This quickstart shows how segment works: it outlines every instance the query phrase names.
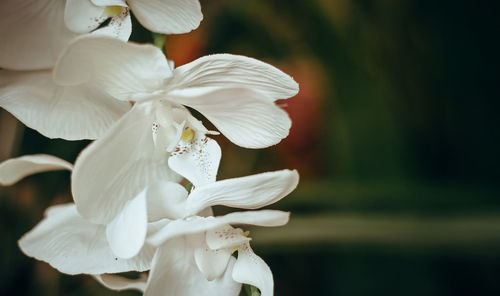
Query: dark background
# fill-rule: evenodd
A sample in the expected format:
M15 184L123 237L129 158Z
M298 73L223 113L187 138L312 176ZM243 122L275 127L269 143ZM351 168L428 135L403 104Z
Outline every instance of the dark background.
M285 168L297 168L301 175L301 183L293 194L271 207L292 212L290 225L275 229L251 229L254 250L268 262L275 276L276 295L500 295L500 215L498 103L498 41L500 30L497 4L484 1L380 0L204 0L202 6L205 18L199 29L189 34L167 37L166 55L180 65L206 54L225 52L255 57L270 63L290 74L299 82L301 90L298 96L282 102L294 121L290 136L279 145L263 150L247 150L236 147L222 137L216 137L223 149L220 179ZM40 221L44 209L50 205L69 201L69 173L55 172L26 178L15 186L0 188L0 277L0 295L137 295L132 292L114 293L102 288L89 277L62 275L44 263L25 257L17 248L17 239ZM3 158L41 152L56 155L72 162L87 143L48 139L12 120L6 112L1 111L2 126ZM151 35L137 26L131 40L150 43ZM220 214L227 209L216 209Z

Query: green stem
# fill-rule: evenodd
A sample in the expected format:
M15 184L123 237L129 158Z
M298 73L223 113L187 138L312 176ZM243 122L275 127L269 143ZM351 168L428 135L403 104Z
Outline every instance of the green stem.
M163 51L165 50L165 35L163 34L156 33L152 32L153 42L154 46L156 46L157 47Z
M261 295L259 289L251 285L245 284L243 284L243 290L247 296L259 296Z

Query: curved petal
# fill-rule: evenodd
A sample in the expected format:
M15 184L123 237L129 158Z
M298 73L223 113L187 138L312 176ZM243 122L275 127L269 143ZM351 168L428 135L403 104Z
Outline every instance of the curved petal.
M274 288L273 276L271 271L267 264L260 257L255 254L247 242L238 249L238 258L234 266L232 273L233 279L238 282L252 285L259 288L262 296L272 296Z
M200 5L199 0L129 0L128 2L131 8L138 20L144 27L153 32L168 34L175 34L186 33L197 28L199 25L203 17Z
M236 229L228 225L223 226L215 229L209 230L206 233L206 242L209 248L213 250L221 249L226 248L232 249L252 240L244 234L245 233L239 228Z
M232 254L232 248L217 249L215 250L211 249L205 244L200 247L195 248L194 252L194 256L196 264L199 270L209 282L210 281L219 278L222 276L226 269Z
M236 212L225 215L220 217L216 217L220 225L227 224L233 225L237 224L261 226L266 227L273 227L282 226L288 223L290 213L276 210L260 210L258 211L254 211Z
M224 88L222 89L217 89L199 96L181 95L169 95L168 99L175 102L194 108L201 113L215 125L224 136L234 143L242 147L249 148L264 148L278 143L288 135L291 125L291 121L287 113L269 100L264 98L264 95L251 89L241 88Z
M60 271L67 274L93 274L114 273L130 271L144 271L149 269L155 249L146 245L139 254L131 259L122 259L115 256L107 243L105 232L105 226L91 223L79 216L74 204L66 204L49 208L46 217L33 229L22 237L19 242L20 248L26 255L48 263Z
M64 9L66 1L42 0L2 0L0 3L0 34L2 42L0 42L0 67L5 69L24 70L34 70L51 68L54 64L60 52L67 43L77 35L69 30L64 23Z
M107 224L122 210L126 202L134 197L147 186L161 180L176 182L180 180L179 176L169 169L167 162L167 153L155 157L155 148L153 142L151 130L153 121L150 106L146 104L136 104L131 110L110 128L106 134L88 146L77 158L72 176L72 191L74 199L82 216L96 223Z
M146 188L133 199L127 202L123 210L106 226L106 236L109 244L114 254L121 258L129 259L137 255L142 248L146 237L147 229L147 223Z
M178 238L169 242L157 251L154 257L151 271L149 275L147 287L144 296L159 295L165 295L188 296L195 295L218 296L235 296L239 294L241 288L241 284L234 281L231 277L232 268L234 264L234 258L230 258L226 271L221 277L212 281L208 281L198 269L194 261L193 248L185 238Z
M132 24L131 19L130 12L128 7L123 7L122 12L117 15L112 17L109 23L104 27L94 31L92 34L97 35L103 35L108 36L119 39L124 41L128 40L131 34L132 30Z
M181 66L175 69L172 79L169 83L169 90L180 90L188 88L224 87L237 88L242 87L252 89L263 94L268 100L273 101L279 99L285 99L296 95L299 89L298 84L288 75L271 65L255 59L243 56L227 54L215 54L202 57L190 63Z
M91 1L87 0L66 0L66 4L64 14L64 20L67 28L76 33L89 33L95 29L109 17L104 14L105 7L95 6Z
M117 291L128 290L137 290L141 292L144 292L146 288L146 284L147 278L145 274L141 274L141 277L137 279L130 279L119 276L108 274L101 274L97 275L92 275L96 280L104 286L109 289Z
M169 158L168 163L170 168L191 182L196 187L215 182L221 156L221 149L216 141L207 137L199 132L191 131L196 134L193 139L181 140Z
M280 171L270 172L243 177L223 180L212 183L193 189L186 203L186 215L194 215L199 211L209 206L221 205L246 209L255 209L263 207L276 202L287 195L296 188L299 180L298 174L296 170L282 170Z
M50 155L42 154L37 154L35 155L27 155L16 158L9 159L1 163L0 164L0 185L8 186L13 184L25 177L37 173L58 170L67 170L71 171L73 168L72 164L62 159Z
M289 213L275 210L262 210L258 211L235 212L223 216L213 217L204 217L194 216L187 219L177 220L172 221L163 228L150 236L147 240L149 243L155 246L159 246L171 239L180 236L199 233L224 226L227 224L245 224L270 227L285 225L289 219Z
M161 181L150 185L147 189L147 204L149 221L156 221L164 218L173 219L178 219L184 216L186 202L188 194L184 187L177 183Z
M151 45L140 45L126 42L107 36L91 34L77 38L67 46L57 61L53 74L55 82L62 85L77 85L89 81L95 82L101 86L114 97L121 100L139 100L149 96L162 89L165 78L171 76L171 71L166 58L161 50Z
M130 109L130 103L116 100L96 86L88 83L77 86L58 86L53 83L50 71L16 72L18 71L0 71L0 105L29 127L34 129L49 138L62 138L68 140L95 139L104 133L111 125Z

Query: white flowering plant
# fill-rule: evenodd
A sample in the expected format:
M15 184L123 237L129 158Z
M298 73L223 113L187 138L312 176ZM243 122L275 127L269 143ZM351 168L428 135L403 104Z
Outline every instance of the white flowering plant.
M293 78L271 65L249 57L229 54L212 54L178 67L169 61L160 47L128 42L132 29L130 12L152 33L170 34L185 33L197 28L203 18L199 0L4 0L0 5L0 106L11 113L27 126L47 137L69 140L94 140L80 153L74 165L51 155L26 155L0 163L0 185L10 185L31 174L55 170L70 170L73 202L49 207L42 221L19 240L19 246L26 255L45 262L66 275L87 274L111 290L134 289L148 295L239 295L245 283L247 293L269 296L274 292L273 274L267 264L252 251L250 234L237 226L251 225L273 227L285 225L289 219L289 212L260 209L281 200L296 188L299 178L296 170L283 170L221 180L216 179L223 150L214 138L220 133L237 146L252 149L264 148L277 144L288 135L291 124L289 116L275 101L295 96L299 88ZM244 210L214 217L212 206L223 206ZM189 110L197 110L218 130L209 130ZM145 273L139 279L131 280L116 274L131 271Z

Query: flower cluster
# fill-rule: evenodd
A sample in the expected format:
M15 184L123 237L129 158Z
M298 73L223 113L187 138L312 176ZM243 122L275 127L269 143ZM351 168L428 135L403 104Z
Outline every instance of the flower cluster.
M50 138L72 140L95 139L78 157L74 165L51 155L28 155L8 160L0 164L0 184L9 185L30 174L53 170L70 170L73 203L53 206L47 209L44 219L20 239L19 246L26 255L46 262L65 274L88 274L112 290L137 289L148 295L239 295L242 283L257 287L263 295L273 295L273 276L267 264L251 250L249 233L235 225L280 226L288 223L289 213L275 210L257 210L283 198L298 186L298 173L293 170L283 170L223 180L216 179L222 149L212 137L220 133L236 145L247 148L263 148L276 144L288 135L291 124L290 118L274 101L293 97L298 91L298 85L290 76L268 64L249 57L227 54L208 55L176 68L160 49L151 45L127 42L132 30L130 12L150 31L164 34L185 33L197 28L202 18L199 0L2 0L0 7L0 105L29 127ZM214 217L212 207L217 205L247 210ZM188 107L198 111L219 130L210 131L190 113ZM149 272L135 281L115 274L128 271Z

